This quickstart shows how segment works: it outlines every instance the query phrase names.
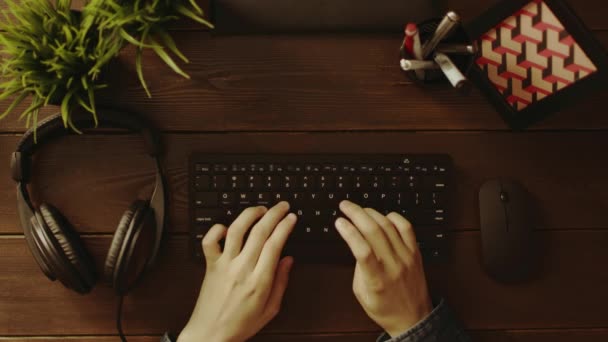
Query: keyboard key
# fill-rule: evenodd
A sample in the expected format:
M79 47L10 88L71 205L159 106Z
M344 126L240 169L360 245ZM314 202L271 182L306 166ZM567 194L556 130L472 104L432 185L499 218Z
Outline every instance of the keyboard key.
M242 193L238 193L237 198L237 203L241 206L249 206L253 205L253 198L252 193L244 192L240 192Z
M425 187L431 189L435 191L443 191L446 187L446 182L444 177L438 176L426 176L424 182L425 180Z
M223 190L227 189L228 181L228 177L225 175L216 175L212 177L211 184L211 188L215 190Z
M229 179L229 188L233 190L240 190L245 189L246 183L246 181L245 176L241 175L231 175Z
M287 200L291 205L296 206L296 207L302 205L306 200L306 194L301 192L296 192L291 194L291 198Z
M289 164L291 165L287 165L287 171L291 173L298 173L302 172L303 168L301 165Z
M196 164L195 167L197 173L209 173L211 169L211 166L208 164Z
M321 175L316 178L317 189L322 190L333 190L335 186L335 176Z
M203 190L209 190L210 188L210 177L206 175L197 175L196 177L195 175L194 185L195 189L199 191Z
M370 189L370 177L368 176L354 176L353 179L353 186L355 190L360 190L362 191Z
M372 176L370 182L370 188L374 190L378 190L384 188L384 185L385 181L383 176Z
M299 188L305 190L313 190L315 187L314 176L308 175L304 175L299 177Z
M264 176L264 185L266 189L271 190L277 190L279 189L281 185L281 180L280 182L279 176L274 175Z
M443 206L444 203L443 198L443 194L439 193L432 193L431 198L431 200L434 206L438 207Z
M337 176L336 181L336 188L339 190L346 190L350 189L352 181L352 180L350 176Z
M405 184L407 188L414 189L418 187L419 185L419 180L418 176L411 175L406 177L406 184Z
M216 207L218 204L218 193L212 192L202 192L200 193L196 193L195 196L195 205L198 207Z
M274 193L271 198L271 205L274 205L279 203L280 202L285 201L289 201L290 197L291 196L287 193Z
M235 205L237 200L236 197L235 193L229 192L225 192L220 194L220 203L225 206Z
M221 221L223 215L221 210L217 209L208 209L196 209L194 218L196 223L201 224L215 224Z
M283 176L282 183L282 188L287 190L291 190L296 188L297 184L296 181L297 177L295 176L290 175L288 176Z
M214 171L217 173L226 173L230 171L230 166L227 164L218 164L214 165Z
M247 188L251 190L259 190L263 188L262 176L256 175L252 175L247 177Z
M263 192L261 193L256 193L254 197L255 197L253 201L254 205L263 206L269 206L271 203L271 194L269 193Z
M394 190L396 190L401 189L402 183L402 177L400 176L389 176L388 181L388 188Z

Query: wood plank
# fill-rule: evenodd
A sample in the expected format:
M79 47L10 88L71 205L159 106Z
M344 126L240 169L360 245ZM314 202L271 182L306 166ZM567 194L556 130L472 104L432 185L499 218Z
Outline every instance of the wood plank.
M567 0L566 2L570 5L576 14L581 18L585 25L591 28L606 28L606 22L604 14L608 8L606 6L606 2L601 0L588 0L582 1L576 0ZM500 2L502 0L487 0L483 1L469 0L446 0L441 2L443 8L456 11L462 16L464 21L467 22L476 17L483 14L483 12L495 4Z
M546 330L525 330L503 331L475 331L471 332L472 340L478 342L563 342L579 341L592 342L602 342L608 340L608 329L548 329Z
M206 27L192 20L188 19L184 19L172 24L171 29L174 30L196 30L207 31ZM209 18L211 14L210 11L210 4L211 0L196 0L197 3L201 8L204 12L205 18ZM86 0L72 0L71 9L77 10L81 10L85 7ZM5 11L8 7L6 1L0 0L0 11Z
M570 132L566 133L528 133L524 134L494 133L479 134L471 133L376 133L288 134L284 133L244 134L212 134L166 135L166 167L168 171L171 197L170 230L183 232L188 231L187 176L187 159L193 151L216 153L357 153L448 153L453 157L456 167L453 183L456 194L451 216L453 230L478 229L477 191L485 180L497 177L509 177L521 181L532 195L537 218L534 223L538 229L575 228L601 229L606 227L605 213L608 209L608 180L605 176L608 164L604 149L608 144L608 136L603 133ZM73 136L47 146L35 164L36 195L61 209L82 232L113 232L122 213L137 196L146 197L153 181L152 162L146 157L139 137L120 135L101 136L87 135L83 137ZM8 160L18 141L18 137L0 136L0 154L6 162L0 164L0 232L13 234L21 232L15 212L15 185L10 179Z
M601 0L577 0L568 2L577 14L584 21L586 25L593 29L608 29L604 15L606 8L606 3ZM466 0L448 0L437 2L439 11L453 10L459 12L466 22L467 21L483 13L487 9L501 0L488 0L484 1ZM176 29L200 29L200 25L193 22L185 21L177 26ZM209 8L210 0L197 0L197 3L203 7L206 13L210 13ZM74 8L81 8L83 4L83 0L74 0ZM0 9L5 9L7 4L3 1L0 1Z
M608 259L608 231L547 231L537 233L543 242L540 273L535 279L524 284L508 286L495 283L482 272L479 260L479 233L465 232L452 235L450 242L454 257L444 264L428 265L427 272L433 293L444 295L468 329L514 330L545 328L591 328L608 326L608 318L603 310L608 304L608 272L597 272L597 263ZM72 293L58 284L48 282L35 264L22 238L2 238L0 242L0 326L0 335L95 335L114 334L114 318L116 301L111 290L105 285L100 285L88 297ZM366 316L351 293L352 265L310 265L298 264L297 259L281 313L264 332L269 333L290 333L370 332L378 329ZM178 331L185 322L194 303L203 272L202 268L189 261L186 248L187 237L179 236L166 240L159 264L137 290L125 300L125 331L130 334L158 334L167 329ZM100 270L109 244L109 237L97 236L84 239L94 255Z
M492 331L468 331L473 341L480 342L563 342L570 341L603 342L608 338L608 331L605 329L561 329L556 330ZM266 334L260 335L251 340L251 342L355 342L373 342L377 337L379 333L351 333L347 334L285 335ZM116 341L117 336L94 336L90 337L74 336L62 336L60 337L36 337L8 338L0 337L0 340L6 341L23 342L41 342L68 341L75 340L83 342L105 342ZM160 336L127 336L129 341L140 342L158 342Z
M397 66L397 47L401 37L389 35L324 35L212 37L200 32L181 32L176 38L178 46L192 61L183 68L193 77L190 81L174 73L155 56L148 54L144 57L145 76L153 95L152 100L146 97L135 74L133 48L123 51L121 58L110 66L106 81L113 86L98 97L98 103L145 113L161 124L162 130L179 131L254 131L403 130L506 130L507 126L484 97L477 91L466 97L461 96L446 83L425 86L413 85ZM532 129L608 129L608 118L602 110L608 90L603 90L548 119ZM0 131L15 132L24 131L24 123L17 120L18 114L26 107L25 103L12 115L0 122ZM598 31L598 35L604 46L608 46L608 31ZM41 117L58 110L51 105L43 111ZM8 106L9 100L0 103L0 109Z

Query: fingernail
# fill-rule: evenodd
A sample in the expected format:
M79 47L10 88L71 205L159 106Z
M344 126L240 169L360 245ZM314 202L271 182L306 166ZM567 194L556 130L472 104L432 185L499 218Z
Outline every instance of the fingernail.
M281 201L278 205L282 208L286 208L284 209L288 210L290 206L289 203L285 201Z
M343 209L348 209L351 205L352 207L352 202L351 202L347 200L343 200L340 204L340 208Z
M336 228L341 229L343 229L345 226L345 220L342 218L338 218L335 223L336 224Z
M290 222L295 222L297 220L297 216L293 213L289 213L287 217Z

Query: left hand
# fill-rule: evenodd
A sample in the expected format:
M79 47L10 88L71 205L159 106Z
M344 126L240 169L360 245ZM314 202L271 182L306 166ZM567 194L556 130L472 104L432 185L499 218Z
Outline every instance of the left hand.
M269 210L264 207L247 208L228 229L221 225L216 225L207 233L202 242L207 266L204 280L196 306L190 320L178 338L178 342L197 341L232 342L242 342L253 336L278 314L281 302L287 286L289 273L294 260L290 257L280 258L284 246L298 218L293 213L288 215L289 203L281 202ZM221 250L219 241L226 236L225 249ZM243 247L243 241L245 234L251 227L251 232Z

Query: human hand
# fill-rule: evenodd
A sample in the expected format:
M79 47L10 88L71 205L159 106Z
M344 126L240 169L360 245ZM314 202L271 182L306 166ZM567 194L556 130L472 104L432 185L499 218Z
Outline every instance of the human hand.
M248 208L236 219L229 229L222 225L214 225L203 239L202 244L206 261L206 273L194 311L188 323L178 338L178 342L199 341L230 342L244 341L253 336L277 315L288 282L289 272L293 263L293 258L285 257L279 261L284 245L298 218L292 213L288 215L289 203L281 202L269 210L263 207ZM251 233L243 247L243 238L252 225ZM225 246L223 252L218 242L226 236Z
M349 220L342 218L336 219L336 228L348 245L357 261L354 274L353 287L354 294L368 315L393 338L405 332L432 312L432 306L428 291L420 252L417 246L414 232L411 223L397 213L391 213L386 217L371 208L364 209L350 201L344 201L339 204L341 210Z

